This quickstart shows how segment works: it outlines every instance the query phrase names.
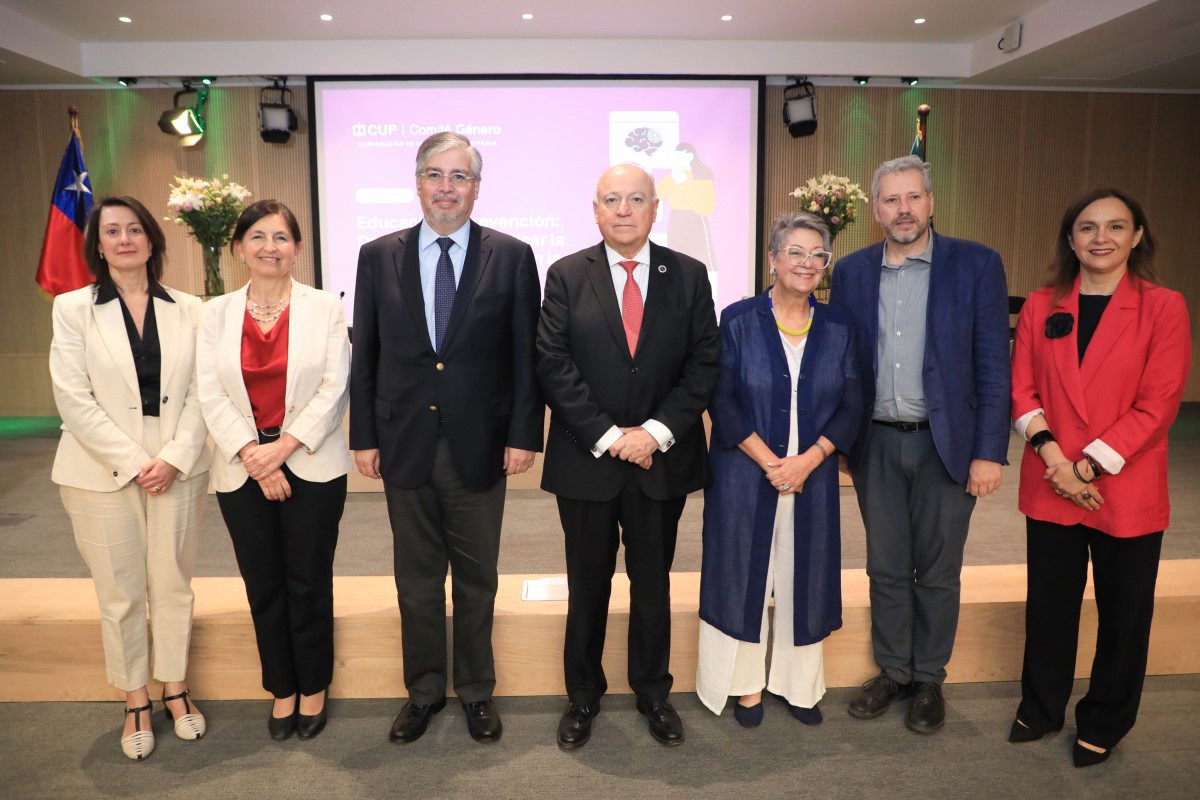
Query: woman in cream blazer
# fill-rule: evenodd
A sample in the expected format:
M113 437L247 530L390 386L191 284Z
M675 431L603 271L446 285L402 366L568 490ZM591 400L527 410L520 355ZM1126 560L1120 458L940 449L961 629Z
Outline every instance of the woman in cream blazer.
M264 200L245 208L234 231L232 249L250 269L249 284L206 305L198 341L197 367L202 411L218 450L211 477L246 586L262 666L263 686L275 699L267 726L272 737L281 741L295 733L306 740L319 734L326 722L326 693L333 669L333 561L351 461L341 426L348 399L349 345L340 298L294 281L290 275L301 248L300 231L292 211L278 201Z
M164 704L180 739L199 739L205 732L204 718L190 702L185 684L193 605L191 582L210 457L194 376L195 332L200 316L200 299L161 285L166 245L161 227L142 204L129 196L101 200L88 219L84 253L96 283L56 298L53 310L53 337L49 364L55 398L64 425L52 472L72 524L77 545L91 570L99 602L108 681L126 692L126 722L122 735L122 751L132 759L143 759L154 750L148 683L151 662L146 613L148 605L153 644L153 677L164 683Z

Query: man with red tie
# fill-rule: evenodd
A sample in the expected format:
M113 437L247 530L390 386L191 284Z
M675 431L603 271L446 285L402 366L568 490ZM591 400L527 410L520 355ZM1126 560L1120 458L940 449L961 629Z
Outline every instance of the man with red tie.
M716 384L719 358L719 341L710 285L703 263L648 241L659 203L651 176L636 165L620 164L601 175L593 207L603 242L555 262L549 269L537 338L538 378L552 413L541 488L556 495L564 534L570 596L564 650L564 665L569 704L558 726L558 745L567 750L585 745L607 684L602 665L609 598L619 544L624 541L626 570L630 579L629 682L637 697L637 710L648 718L651 736L666 746L683 742L682 723L669 702L670 607L669 578L679 521L687 494L703 487L709 476L702 416Z

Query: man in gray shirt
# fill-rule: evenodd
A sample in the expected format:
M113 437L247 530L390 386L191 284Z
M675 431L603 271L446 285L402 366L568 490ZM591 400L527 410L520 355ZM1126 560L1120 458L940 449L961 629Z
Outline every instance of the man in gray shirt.
M873 213L887 238L839 260L833 273L830 303L849 314L855 325L857 358L864 394L862 428L848 458L866 530L874 657L882 672L865 684L849 706L849 714L866 720L882 715L897 696L916 695L906 715L906 726L919 733L935 733L944 725L945 705L942 688L957 629L961 565L974 502L998 489L1009 440L1010 387L1007 288L1000 255L978 243L940 236L930 226L935 201L926 163L914 155L881 164L872 180Z

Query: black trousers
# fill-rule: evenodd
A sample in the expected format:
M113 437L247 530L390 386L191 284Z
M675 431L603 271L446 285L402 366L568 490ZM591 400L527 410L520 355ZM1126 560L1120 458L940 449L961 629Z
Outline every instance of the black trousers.
M257 481L249 479L236 491L217 494L218 503L233 543L236 559L246 586L262 668L263 688L277 698L288 697L298 692L309 696L325 689L331 683L333 668L333 562L347 490L347 479L344 475L327 482L309 482L296 477L285 464L282 468L293 494L283 503L266 499Z
M1016 715L1031 729L1042 732L1062 729L1074 679L1080 614L1090 552L1098 617L1098 633L1088 692L1076 705L1075 713L1079 739L1106 749L1115 746L1134 726L1145 677L1162 532L1131 538L1115 538L1083 525L1064 526L1027 518L1028 592L1021 704Z
M625 564L630 583L630 617L628 637L628 680L636 695L648 701L666 700L673 682L669 669L671 620L670 611L670 569L674 558L678 526L687 496L660 501L646 497L632 474L616 499L604 503L558 498L559 515L564 530L569 596L564 652L565 683L571 702L592 705L608 690L602 662L611 589L619 543L625 544Z
M491 488L480 493L464 487L453 465L445 439L439 439L432 473L426 485L411 490L384 485L394 545L394 572L401 618L404 679L412 703L431 704L445 697L447 678L446 604L445 585L448 569L452 571L453 628L453 673L455 690L463 704L490 699L495 685L495 669L492 641L494 606L498 583L497 566L507 480L502 478Z

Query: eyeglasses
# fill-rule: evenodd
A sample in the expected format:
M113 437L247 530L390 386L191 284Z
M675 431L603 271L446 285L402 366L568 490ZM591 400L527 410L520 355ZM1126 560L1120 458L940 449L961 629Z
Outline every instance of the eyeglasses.
M453 187L459 188L464 186L477 178L461 172L454 172L447 174L435 169L430 169L416 174L428 185L433 186L440 185L444 179L448 179Z
M803 266L811 269L822 270L829 266L832 253L822 250L807 251L799 247L789 247L783 252L788 263L794 266Z

